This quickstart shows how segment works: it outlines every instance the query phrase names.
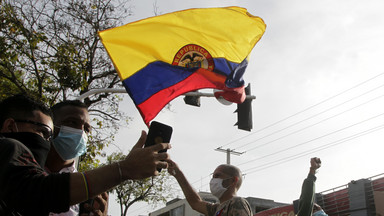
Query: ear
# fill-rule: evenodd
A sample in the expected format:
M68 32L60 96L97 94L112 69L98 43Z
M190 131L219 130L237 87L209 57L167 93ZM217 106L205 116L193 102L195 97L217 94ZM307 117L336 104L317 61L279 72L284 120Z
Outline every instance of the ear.
M17 132L17 128L15 120L13 118L9 118L5 120L1 128L0 132L2 133Z
M237 183L239 181L239 177L235 176L234 176L233 180L234 178L233 183L233 185L236 189Z

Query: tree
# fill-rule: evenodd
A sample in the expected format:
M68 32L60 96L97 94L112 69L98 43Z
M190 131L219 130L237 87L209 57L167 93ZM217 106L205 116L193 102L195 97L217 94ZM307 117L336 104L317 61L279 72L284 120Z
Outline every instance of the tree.
M98 36L99 31L120 25L125 18L133 13L127 5L127 1L107 0L0 0L0 100L13 94L22 93L41 99L51 106L61 100L72 99L93 89L108 88L121 88L120 80ZM102 149L111 142L122 121L130 119L124 114L118 111L118 106L121 98L108 92L88 97L84 101L89 108L89 112L92 117L94 129L91 136L86 155L82 160L79 170L91 169L100 165L96 157L102 155ZM115 189L119 202L122 206L122 214L126 215L127 209L137 201L150 201L154 203L166 200L165 171L159 177L146 179L142 181L129 181ZM121 154L113 154L108 159L125 157Z
M93 89L106 88L116 88L121 87L120 80L112 65L110 60L101 43L97 33L102 30L117 26L122 24L122 20L131 14L131 10L127 5L126 1L98 0L0 0L0 99L16 93L26 94L41 99L50 105L63 100L72 99ZM87 153L82 167L95 166L99 161L94 158L101 153L102 148L112 141L121 121L128 120L126 115L118 111L118 105L121 100L118 96L107 93L89 96L84 101L89 108L90 114L93 118L94 127Z
M144 201L155 205L160 202L166 202L167 198L169 198L169 191L171 190L171 186L168 184L169 180L169 176L164 169L159 176L149 178L141 180L128 180L111 190L111 192L116 194L116 201L120 204L121 216L125 216L130 206L139 201ZM113 153L107 157L107 163L110 164L114 162L122 160L127 156L122 153Z

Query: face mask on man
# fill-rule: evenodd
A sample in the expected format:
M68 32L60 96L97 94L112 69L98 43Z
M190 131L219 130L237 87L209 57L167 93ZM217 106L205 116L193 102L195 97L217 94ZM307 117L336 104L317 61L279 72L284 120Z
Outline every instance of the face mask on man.
M2 133L3 136L8 138L12 138L17 140L26 146L32 153L37 163L43 168L49 151L50 149L50 142L45 139L39 135L31 132L13 132L11 133Z
M53 145L57 152L61 157L63 160L67 160L75 158L85 153L86 151L86 145L88 140L88 136L87 135L83 130L70 127L66 126L60 126L60 131L57 137L53 139Z
M328 216L323 210L320 210L315 212L311 215L316 216Z
M223 187L222 184L223 180L227 180L226 179L216 178L212 178L210 182L210 187L211 193L219 199L221 198L221 197L227 189L228 188Z

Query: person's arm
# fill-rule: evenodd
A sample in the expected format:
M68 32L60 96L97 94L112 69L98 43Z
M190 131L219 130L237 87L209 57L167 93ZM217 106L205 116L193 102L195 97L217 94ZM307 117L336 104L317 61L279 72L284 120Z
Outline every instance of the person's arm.
M317 169L320 168L321 164L321 160L320 159L315 157L316 158L311 158L310 164L311 164L310 170L307 177L304 181L302 187L301 193L299 201L299 209L297 215L298 216L308 216L312 215L312 211L315 197L315 184L316 178L315 174Z
M205 215L208 215L207 206L207 202L203 201L196 191L195 191L187 180L183 173L179 168L176 163L170 160L168 160L168 172L175 177L179 184L188 202L192 208L193 209Z
M44 215L50 212L66 212L69 208L69 175L68 173L48 175L35 160L33 155L27 147L18 141L11 139L0 139L0 189L1 187L0 199L4 204L6 211L16 211L16 214L27 215Z
M147 148L143 148L146 137L144 130L139 140L125 159L119 162L99 168L85 172L85 176L81 173L60 173L48 174L37 164L31 152L21 143L12 139L0 139L0 187L2 191L0 194L0 200L3 200L10 210L14 209L22 214L44 215L49 212L59 213L68 211L69 206L85 201L102 193L128 179L139 179L144 178L158 174L157 168L167 168L167 162L161 161L168 159L168 153L158 153L159 150L170 148L169 144L162 143Z
M120 162L105 166L85 172L85 176L81 173L71 173L70 178L70 205L79 203L106 191L128 179L134 180L135 179L141 179L159 174L156 168L167 168L168 164L164 160L170 159L168 153L158 153L158 151L165 149L169 149L170 145L165 143L157 144L147 148L143 148L146 138L146 132L142 131L141 137L126 158ZM88 198L87 195L87 186L88 188Z

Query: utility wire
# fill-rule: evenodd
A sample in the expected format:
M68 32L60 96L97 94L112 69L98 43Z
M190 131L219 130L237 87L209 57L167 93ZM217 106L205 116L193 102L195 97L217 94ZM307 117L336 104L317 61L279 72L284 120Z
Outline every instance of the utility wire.
M380 88L384 87L384 84L382 85L374 88L358 96L338 104L316 114L287 126L281 129L274 132L268 134L262 137L247 143L236 148L241 148L263 139L271 136L278 133L297 125L320 115L336 108L347 103L359 98ZM356 108L378 99L384 96L384 95L381 95L377 97L366 102L356 106L350 109L333 116L319 122L311 125L302 129L303 130L313 126L342 114L343 114L348 111L350 111ZM255 147L256 148L260 147L265 145L265 144ZM250 149L253 150L254 148ZM302 130L297 131L298 132Z
M286 162L314 153L314 152L323 150L343 143L357 138L371 133L379 130L384 129L384 124L381 125L377 126L361 132L344 138L338 140L318 147L313 149L312 149L293 155L274 161L272 165L269 161L269 163L265 163L265 164L250 168L244 171L247 175L252 173L266 169ZM258 170L253 170L256 169Z
M357 138L374 132L379 130L384 129L384 124L377 126L361 132L344 138L338 140L318 147L316 148L301 152L297 154L286 157L275 161L271 163L268 163L244 170L244 175L248 175L277 165L291 161L313 153L317 151L320 151L346 142ZM148 213L149 209L148 208L152 206L146 206L144 209L142 208L131 211L129 212L132 213L136 212L140 210L141 210L140 214L144 212ZM384 113L377 116L370 118L371 119L379 116L384 114ZM181 190L175 189L179 192ZM370 119L368 119L364 121L368 121ZM208 185L207 183L203 186ZM197 182L199 181L194 181Z
M319 102L315 104L300 111L282 119L258 130L245 136L234 140L224 145L220 146L222 148L231 144L238 141L257 133L258 133L271 127L287 120L302 113L315 107L326 102L343 94L367 83L383 75L384 75L384 73L381 73L377 75L353 86L337 94Z
M379 117L383 115L384 115L384 112L380 114L372 117L359 122L348 126L343 128L324 135L308 141L301 143L296 145L264 156L247 162L236 165L239 166L258 160L277 154L286 151L297 147L305 144L322 138L341 131L352 127L363 123ZM196 185L196 183L201 182L205 179L209 177L210 177L211 173L201 179L195 181L190 184L192 185ZM342 142L344 142L354 138L350 138L352 137L357 136L361 136L361 134L366 132L366 131L352 136L347 138L349 139ZM197 187L198 188L202 188L208 185L208 183ZM173 189L180 193L182 189ZM174 184L177 185L179 184L174 180L173 179ZM384 95L383 95L371 100L371 101L383 96L384 96ZM311 154L314 149L313 149L309 151ZM281 161L279 160L274 162L272 163L275 163ZM324 146L319 146L321 147L314 148L317 149L322 147ZM279 162L278 164L272 165L274 166L280 164ZM342 140L339 140L335 142L339 142ZM301 157L305 155L300 156ZM307 152L302 152L305 153ZM260 167L255 167L258 168Z
M316 150L323 150L350 140L384 128L384 124L379 126L365 131L343 139L333 142L305 152L272 162L276 164L270 165L270 163L263 165L269 165L264 167L260 166L248 169L245 172L250 170L257 169L257 170L244 173L244 175L250 174L270 167L278 165L282 163L287 162L312 153ZM356 88L363 85L368 82L377 78L384 75L384 72L377 75L356 85L337 94L315 104L300 111L280 120L258 130L254 132L240 138L234 140L220 147L224 147L241 140L252 135L260 132L278 124L313 108ZM309 119L328 111L336 107L346 103L356 98L352 99L324 111L314 115L309 118L303 120L293 124L287 127L287 128L298 124ZM341 130L351 127L377 117L384 114L379 115L358 123L342 129ZM197 183L210 176L210 174L202 179L196 181L191 184ZM260 158L244 163L238 165L238 166L255 161L261 159ZM136 212L144 209L142 208L130 211L130 213ZM300 144L278 152L279 153L286 150L299 146ZM369 91L370 92L384 86L383 85ZM252 143L248 143L239 147L240 148ZM339 130L326 135L325 136L338 132ZM262 157L263 158L275 154L275 153ZM281 131L278 131L269 135L272 135ZM146 206L145 209L149 208L151 206ZM179 189L174 189L177 191L182 191ZM314 141L315 139L308 141L309 142ZM363 94L357 97L365 95ZM317 139L325 137L323 136ZM150 210L146 210L147 213ZM209 184L205 184L204 186ZM379 96L382 97L383 95Z
M250 149L244 151L244 152L248 152L264 146L282 139L292 135L300 132L304 130L312 127L319 124L324 122L328 120L336 117L346 113L371 102L381 98L384 97L384 94L379 96L362 103L351 108L343 111L334 115L324 119L320 121L305 127L292 132L283 136L277 138L268 142L258 145ZM255 140L255 141L249 143L253 143L259 140Z
M258 166L247 169L243 171L243 176L244 176L272 167L294 160L313 153L319 151L330 148L332 147L346 142L357 138L374 132L380 130L384 129L384 124L377 126L361 132L352 135L320 146L309 150L304 151L294 155L288 156L284 158L271 162L266 163ZM210 184L208 183L207 183L201 186L206 186ZM235 165L238 166L243 165L241 164L239 165Z
M320 139L328 136L339 132L355 126L366 122L384 115L384 113L380 113L382 114L379 114L364 120L353 124L348 126L331 132L321 136L315 138L301 143L295 145L273 153L257 158L237 165L238 166L246 164L258 160L283 152L303 145Z

